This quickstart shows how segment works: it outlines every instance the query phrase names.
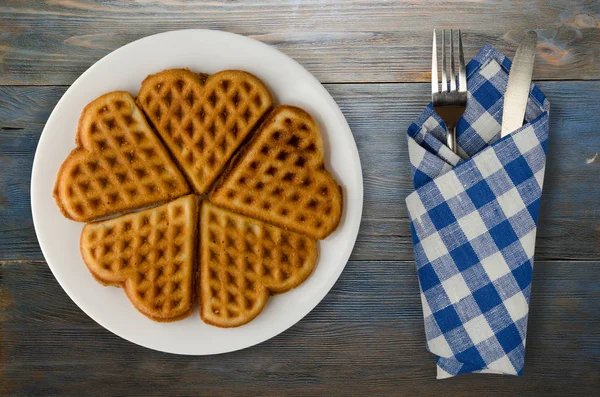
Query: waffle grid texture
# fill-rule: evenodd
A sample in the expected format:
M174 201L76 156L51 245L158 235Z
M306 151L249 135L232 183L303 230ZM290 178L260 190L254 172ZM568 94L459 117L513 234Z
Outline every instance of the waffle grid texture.
M72 151L61 167L54 190L54 195L60 209L67 218L78 221L88 221L158 203L164 202L188 193L189 188L182 173L178 169L158 137L154 134L131 95L127 92L117 91L103 95L86 106L81 116L76 140L77 148Z
M308 113L297 107L281 105L274 109L249 143L238 154L210 196L211 201L225 208L272 223L281 227L301 233L316 239L323 239L337 228L342 215L342 193L341 188L330 173L325 169L323 145L317 123Z
M188 195L160 206L111 219L87 224L84 228L81 237L81 251L85 262L93 276L103 284L123 287L134 306L141 312L152 319L159 321L171 321L183 318L193 312L194 268L198 218L198 199L193 195Z
M273 100L266 86L256 76L240 71L225 71L209 76L184 69L171 69L146 77L136 100L127 92L117 91L103 95L86 106L80 119L75 149L63 163L56 182L54 195L63 214L73 220L89 222L83 229L80 246L84 261L95 279L103 284L122 287L136 309L154 321L174 321L187 317L193 310L196 293L200 302L200 315L206 323L221 327L233 327L245 324L260 314L271 295L287 291L299 285L312 273L318 256L317 239L325 238L338 226L342 209L342 189L324 166L322 141L317 123L302 109L283 105L272 110ZM189 183L196 194L206 195L220 175L220 179L200 208L197 196L191 194Z
M200 268L200 291L201 315L205 322L222 327L238 326L248 322L261 312L271 294L285 292L299 285L310 275L316 263L317 255L316 242L309 238L218 207L206 200L202 205L201 219Z
M200 194L206 193L234 152L271 107L273 100L266 86L255 76L243 71L222 71L208 77L185 70L167 70L145 78L138 96L138 103L164 141L190 181L196 192Z

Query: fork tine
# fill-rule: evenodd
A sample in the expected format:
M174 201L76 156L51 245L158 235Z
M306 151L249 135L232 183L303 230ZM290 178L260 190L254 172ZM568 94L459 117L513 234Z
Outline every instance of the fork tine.
M436 93L439 92L438 70L437 61L437 51L436 36L436 32L434 28L433 33L432 58L432 76L431 80L432 86L432 93Z
M453 35L453 31L451 28L450 33L450 58L451 70L449 78L450 78L450 91L455 91L456 89L456 79L455 58L454 54Z
M445 34L445 30L446 29L442 30L442 81L442 87L441 91L444 92L448 91L447 84L447 67L445 51L446 43Z
M461 31L459 28L458 32L459 48L459 91L463 92L467 92L466 70L464 58L463 47L462 40Z

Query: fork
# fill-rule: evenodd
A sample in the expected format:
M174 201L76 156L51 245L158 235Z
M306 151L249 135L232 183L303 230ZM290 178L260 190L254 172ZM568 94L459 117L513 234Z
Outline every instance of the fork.
M456 126L458 121L465 111L467 102L467 90L466 71L464 59L461 31L458 29L458 59L459 57L458 85L455 64L455 54L453 40L454 32L450 29L450 70L448 74L446 55L446 37L445 30L442 31L442 72L441 91L438 80L437 50L436 37L436 32L434 28L433 35L432 66L432 101L435 112L441 117L447 127L446 144L454 153L457 153L456 130Z

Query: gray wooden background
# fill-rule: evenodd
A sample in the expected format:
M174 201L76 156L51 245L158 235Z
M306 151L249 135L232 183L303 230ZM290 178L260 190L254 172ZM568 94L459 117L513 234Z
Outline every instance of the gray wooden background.
M600 391L600 69L600 1L379 1L355 0L186 2L181 0L97 1L65 0L30 1L0 0L0 394L10 396L65 395L83 396L136 395L250 395L263 396L338 395L342 396L399 395L593 395ZM278 48L301 63L323 83L341 107L351 127L361 155L365 188L364 215L357 243L345 271L322 303L297 325L269 341L242 351L211 357L185 357L151 351L118 338L92 321L68 298L53 277L38 247L31 219L29 195L31 164L41 130L58 99L83 71L107 53L131 41L154 33L183 28L219 29L249 36ZM551 137L538 234L524 378L471 374L436 382L434 357L426 352L420 301L404 198L412 190L404 131L428 101L431 28L463 28L466 54L469 58L487 41L511 58L524 31L534 28L540 36L534 78L551 102Z

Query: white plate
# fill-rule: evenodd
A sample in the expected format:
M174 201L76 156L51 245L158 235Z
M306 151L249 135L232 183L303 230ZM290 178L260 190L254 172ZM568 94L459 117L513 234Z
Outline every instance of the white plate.
M64 290L81 309L102 326L123 338L145 347L172 353L198 355L223 353L252 346L279 334L300 320L318 304L332 287L346 265L357 236L362 213L363 189L361 166L355 142L345 118L331 96L311 74L289 57L269 46L249 38L225 32L205 30L181 30L154 35L131 43L111 53L96 63L78 78L59 101L47 122L40 139L34 160L31 185L31 200L34 225L43 254L54 275ZM319 260L314 272L304 283L294 290L271 298L261 314L249 324L233 329L222 329L202 323L197 311L187 319L172 323L157 323L148 319L133 308L122 289L103 287L93 279L83 262L79 249L79 238L83 225L62 217L52 196L53 185L60 165L75 146L75 135L78 119L84 106L100 95L113 90L126 90L135 95L146 76L164 69L186 67L194 71L212 73L225 69L242 69L255 74L266 83L278 102L300 106L310 112L320 125L325 147L326 163L344 189L344 214L339 228L327 239L319 243Z

